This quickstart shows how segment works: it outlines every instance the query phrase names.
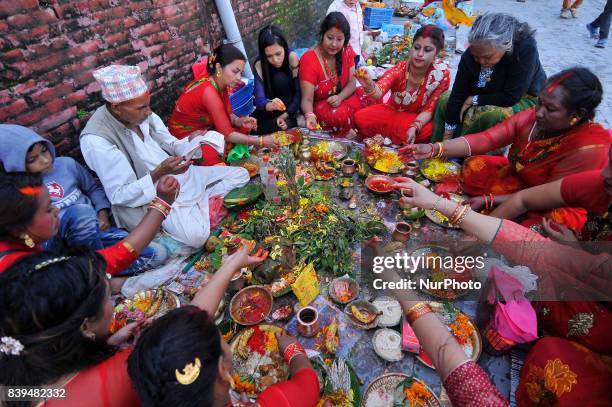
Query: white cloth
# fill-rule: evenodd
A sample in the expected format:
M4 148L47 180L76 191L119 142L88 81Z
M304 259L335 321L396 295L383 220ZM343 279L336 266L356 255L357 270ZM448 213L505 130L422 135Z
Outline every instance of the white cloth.
M362 46L364 37L363 24L363 11L358 1L355 6L350 7L342 0L334 0L329 6L326 15L336 11L342 13L346 18L350 26L350 38L349 43L357 55L361 56Z
M206 241L210 233L210 225L208 207L208 199L214 195L225 195L231 190L245 185L249 180L248 172L240 167L214 166L210 167L192 166L183 174L175 175L181 186L180 193L173 205L172 210L162 225L165 231L178 241L195 248L201 247ZM138 180L127 157L108 141L93 134L84 134L81 138L81 151L88 166L97 173L111 204L135 207L145 205L156 196L156 188L149 174ZM135 133L130 131L139 158L151 172L164 160L170 156L149 134L150 125L154 126L157 132L164 135L163 146L175 156L183 156L204 142L213 146L222 153L224 147L224 138L219 132L209 131L203 136L197 136L191 142L187 139L179 140L173 137L157 114L152 114L139 126L144 136L144 141Z

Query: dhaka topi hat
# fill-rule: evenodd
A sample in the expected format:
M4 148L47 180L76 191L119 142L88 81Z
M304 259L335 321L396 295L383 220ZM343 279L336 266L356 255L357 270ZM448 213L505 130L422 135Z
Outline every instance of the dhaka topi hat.
M93 75L97 82L100 84L103 98L110 103L119 103L139 97L147 92L147 86L142 77L139 66L115 65L111 65L94 71Z

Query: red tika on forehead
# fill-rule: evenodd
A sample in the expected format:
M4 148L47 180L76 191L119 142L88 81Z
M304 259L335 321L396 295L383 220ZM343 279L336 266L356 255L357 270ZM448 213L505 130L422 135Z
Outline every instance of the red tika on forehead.
M549 94L553 93L556 88L566 79L570 77L572 74L572 72L568 72L564 74L550 85L547 90L548 95Z
M423 31L422 35L424 38L428 38L433 28L433 26L431 25L427 25Z
M28 196L32 196L39 195L41 191L41 187L34 187L26 186L28 187L23 187L19 189L19 192L24 195Z

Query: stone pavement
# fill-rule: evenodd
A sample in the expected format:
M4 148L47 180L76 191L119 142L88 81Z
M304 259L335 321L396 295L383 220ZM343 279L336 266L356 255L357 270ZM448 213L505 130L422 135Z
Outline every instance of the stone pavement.
M566 20L558 18L563 0L527 0L524 4L513 0L474 0L474 7L476 12L506 12L515 16L520 20L528 22L533 28L537 29L536 38L538 43L540 58L548 76L568 67L579 65L589 68L598 76L604 87L604 98L598 110L597 120L608 128L612 128L612 42L604 49L594 48L595 40L590 39L585 25L598 16L603 10L606 0L585 0L579 11L579 18Z

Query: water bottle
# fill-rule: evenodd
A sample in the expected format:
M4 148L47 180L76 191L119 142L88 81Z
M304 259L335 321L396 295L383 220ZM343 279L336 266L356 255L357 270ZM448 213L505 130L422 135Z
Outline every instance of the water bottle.
M274 201L275 198L278 197L278 192L277 179L275 173L275 169L272 167L268 167L268 171L264 192L266 200L270 201Z
M269 164L269 157L268 155L264 155L261 160L260 171L259 175L260 175L261 184L265 187L267 183L268 172Z

